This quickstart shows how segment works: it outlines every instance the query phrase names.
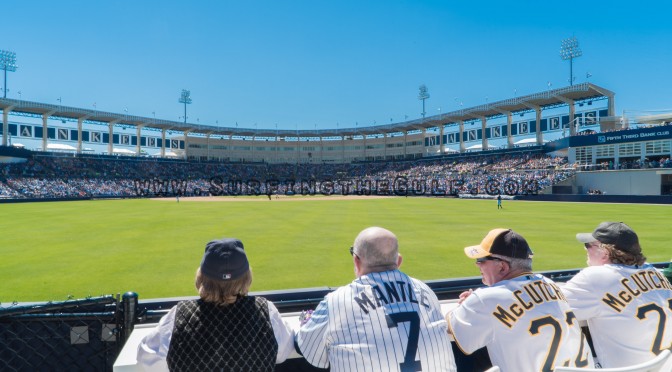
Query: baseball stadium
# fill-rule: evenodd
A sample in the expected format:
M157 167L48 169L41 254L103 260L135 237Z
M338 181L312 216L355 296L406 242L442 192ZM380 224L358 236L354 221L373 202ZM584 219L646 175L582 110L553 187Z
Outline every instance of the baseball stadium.
M180 300L196 298L192 280L206 241L230 236L243 240L254 272L253 293L271 299L286 320L297 326L300 312L313 309L332 290L352 280L349 248L358 232L368 226L383 226L397 234L405 272L427 283L445 307L455 306L460 292L484 286L472 261L466 258L462 248L476 243L491 227L509 227L524 235L535 253L534 269L560 283L571 279L585 264L582 247L573 236L604 220L624 220L643 238L647 260L670 276L668 238L672 183L672 114L626 117L614 113L615 93L604 87L586 83L511 98L415 120L366 127L307 130L262 130L202 125L7 98L0 99L2 126L0 201L4 218L0 244L4 252L0 315L3 370L136 370L135 350L142 337ZM453 346L459 370L474 370L488 363L487 353L480 351L467 356ZM275 370L317 370L295 353Z

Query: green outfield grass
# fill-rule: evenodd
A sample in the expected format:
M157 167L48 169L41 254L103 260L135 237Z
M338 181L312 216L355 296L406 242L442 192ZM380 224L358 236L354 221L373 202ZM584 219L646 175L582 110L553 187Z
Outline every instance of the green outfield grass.
M348 250L358 232L366 227L375 225L388 228L397 234L404 259L403 270L413 276L425 280L479 275L475 265L463 253L463 246L477 244L492 227L510 227L525 236L535 252L534 267L535 271L578 268L585 266L585 252L574 237L577 232L590 232L599 222L607 220L624 221L638 232L644 251L650 262L667 261L671 259L669 218L672 206L662 205L559 203L504 201L504 209L497 211L495 200L467 200L424 198L400 198L340 200L336 197L315 197L297 201L267 200L262 196L260 202L196 202L168 200L119 200L9 204L0 205L2 213L0 276L0 301L3 306L12 301L60 301L71 295L77 298L136 291L142 299L196 295L192 280L208 240L224 237L237 237L244 242L254 273L253 291L344 285L353 278L352 262Z

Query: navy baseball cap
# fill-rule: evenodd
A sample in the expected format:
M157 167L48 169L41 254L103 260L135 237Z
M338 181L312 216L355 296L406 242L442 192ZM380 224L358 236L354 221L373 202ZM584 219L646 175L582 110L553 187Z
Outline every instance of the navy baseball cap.
M532 257L533 253L525 239L521 235L510 229L497 228L490 231L485 237L479 245L466 247L464 251L467 256L474 259L489 256L493 254L514 258L526 259Z
M247 259L243 244L240 240L231 238L210 241L206 246L205 251L200 267L202 274L213 279L222 280L233 280L239 278L249 270L249 263Z
M641 252L641 248L639 244L638 236L629 226L622 222L603 222L591 233L582 233L576 234L577 240L583 243L591 243L597 241L606 244L610 244L614 245L616 249L626 252L626 253L637 254Z

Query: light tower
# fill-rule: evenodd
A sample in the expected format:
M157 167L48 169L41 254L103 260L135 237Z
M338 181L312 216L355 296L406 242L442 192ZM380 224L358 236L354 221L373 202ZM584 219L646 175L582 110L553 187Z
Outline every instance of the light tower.
M425 118L426 111L425 110L425 100L429 98L430 98L427 87L423 84L419 86L419 92L418 99L422 101L422 117Z
M18 67L16 64L16 53L10 51L0 50L0 67L4 72L3 98L6 98L7 94L7 71L15 72Z
M180 95L179 103L183 103L184 105L184 122L186 125L187 119L187 104L191 104L192 103L192 99L190 97L190 91L188 90L183 89L181 92L181 97Z
M570 79L569 77L570 86L573 85L574 76L573 75L573 59L582 56L582 52L579 46L578 40L574 36L564 40L562 40L561 44L560 55L562 60L570 60Z

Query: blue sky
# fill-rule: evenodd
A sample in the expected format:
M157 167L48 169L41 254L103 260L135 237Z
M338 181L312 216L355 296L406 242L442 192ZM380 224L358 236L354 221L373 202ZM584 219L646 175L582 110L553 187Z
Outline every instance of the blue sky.
M425 83L431 96L426 102L427 116L486 103L532 93L568 85L569 63L558 56L562 39L576 36L584 55L574 61L575 84L588 81L616 92L616 113L672 112L670 89L672 85L672 27L668 18L672 8L667 2L581 1L550 2L349 0L335 1L169 1L25 1L14 1L3 6L1 49L17 52L18 71L8 74L8 97L50 103L87 108L135 115L180 121L184 108L178 101L182 89L190 89L193 102L187 109L188 122L232 127L302 129L366 126L420 118L423 104L417 99L419 86Z

